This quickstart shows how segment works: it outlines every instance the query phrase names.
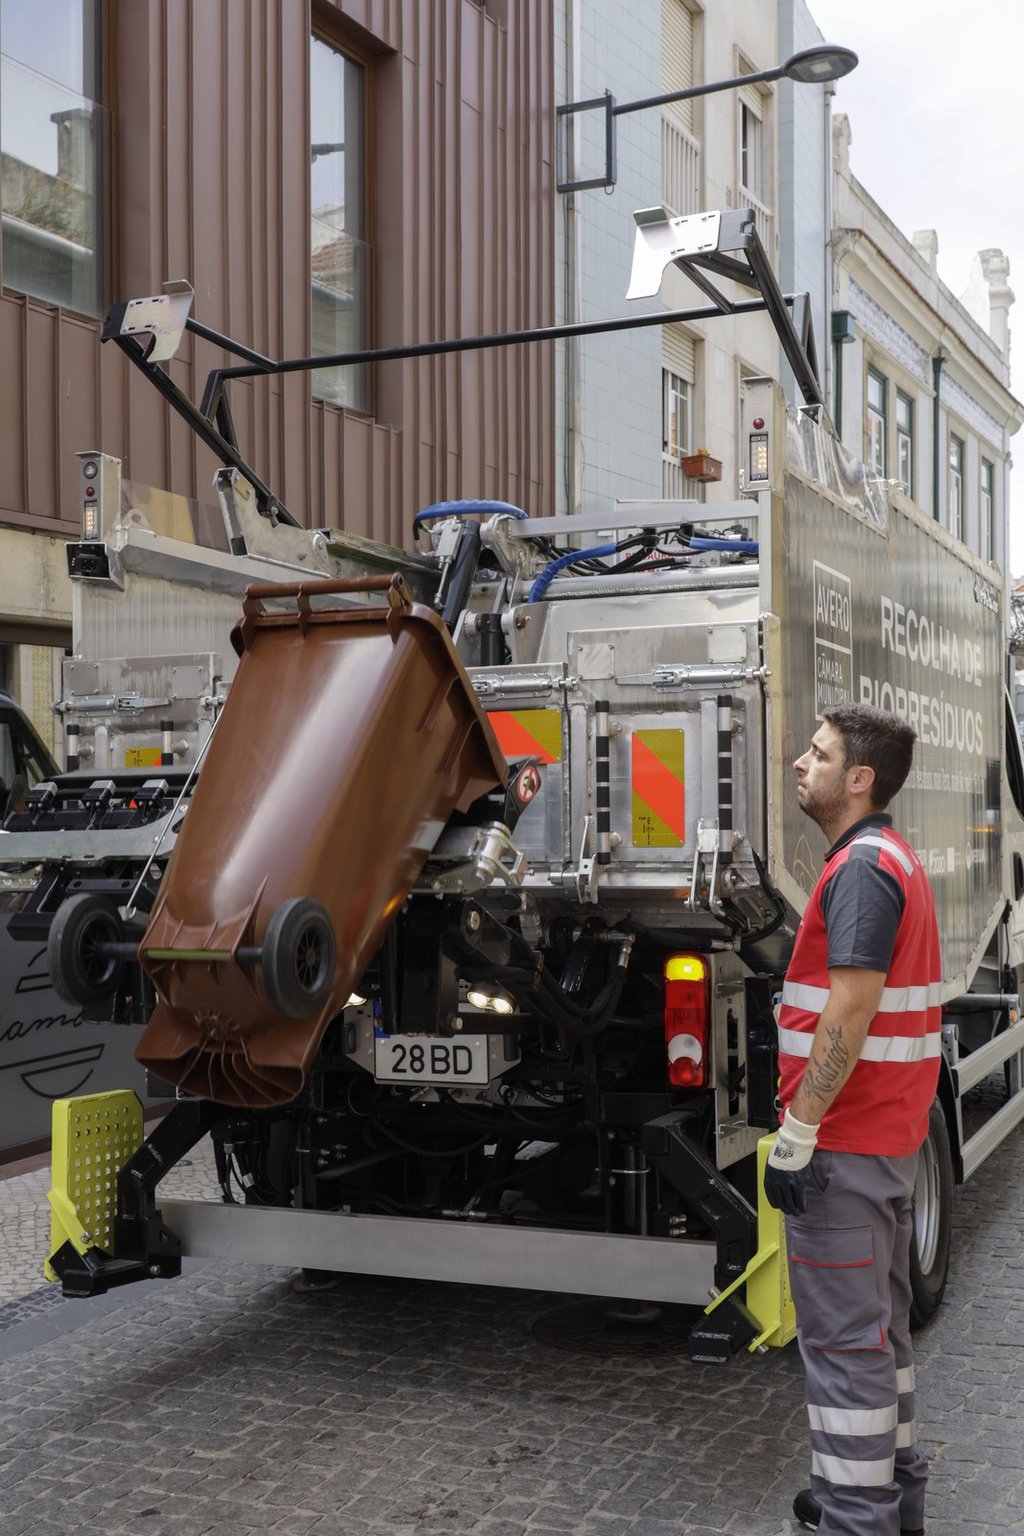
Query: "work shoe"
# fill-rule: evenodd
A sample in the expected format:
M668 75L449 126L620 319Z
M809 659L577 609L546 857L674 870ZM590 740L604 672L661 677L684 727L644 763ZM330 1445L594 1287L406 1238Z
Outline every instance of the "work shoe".
M821 1521L822 1511L820 1504L809 1488L801 1491L794 1498L793 1509L794 1514L801 1524L809 1528L817 1529ZM922 1528L910 1529L901 1528L901 1536L925 1536Z

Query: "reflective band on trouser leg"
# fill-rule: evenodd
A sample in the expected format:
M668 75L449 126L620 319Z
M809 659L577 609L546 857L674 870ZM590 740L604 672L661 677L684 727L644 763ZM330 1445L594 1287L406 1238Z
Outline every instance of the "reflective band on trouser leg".
M892 1304L890 1336L894 1351L898 1400L898 1421L896 1433L895 1478L900 1490L901 1526L910 1531L924 1528L924 1510L928 1463L916 1444L915 1399L915 1381L910 1324L911 1293L909 1283L909 1255L913 1226L911 1199L908 1195L905 1201L896 1203L897 1234L895 1239L890 1287ZM902 1161L909 1188L913 1188L917 1162L916 1156Z
M886 1488L892 1481L894 1464L892 1456L874 1460L847 1459L812 1450L811 1464L812 1474L836 1486L855 1488Z

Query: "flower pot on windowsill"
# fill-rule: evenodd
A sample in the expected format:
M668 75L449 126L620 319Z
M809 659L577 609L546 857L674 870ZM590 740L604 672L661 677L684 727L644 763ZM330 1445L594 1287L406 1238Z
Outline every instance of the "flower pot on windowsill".
M683 456L682 463L684 474L689 479L704 482L720 481L722 476L722 463L709 455L706 451L701 450L694 454Z

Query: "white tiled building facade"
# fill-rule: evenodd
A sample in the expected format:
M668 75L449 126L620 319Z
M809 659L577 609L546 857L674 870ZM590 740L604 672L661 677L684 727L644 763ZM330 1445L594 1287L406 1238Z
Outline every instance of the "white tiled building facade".
M918 504L1000 568L1007 559L1009 442L1024 414L1009 390L1009 277L1000 251L981 252L970 294L963 304L939 281L929 232L910 238L897 229L850 172L850 130L844 117L831 122L831 90L784 81L618 116L615 186L561 194L560 276L564 318L588 320L625 314L635 209L661 203L674 213L751 205L784 291L809 294L823 389L845 444L881 477L901 481ZM598 511L620 498L696 495L710 502L738 494L738 414L742 378L750 373L778 374L794 395L768 319L746 317L592 338L565 345L560 361L557 510ZM612 0L565 0L560 57L564 101L594 100L610 90L618 104L767 69L822 40L807 0L641 0L627 8ZM580 114L577 159L564 162L562 176L595 177L604 165L604 116L600 110ZM681 455L703 447L724 464L722 481L700 488L683 478ZM662 285L661 308L686 308L702 302L695 288L673 270Z

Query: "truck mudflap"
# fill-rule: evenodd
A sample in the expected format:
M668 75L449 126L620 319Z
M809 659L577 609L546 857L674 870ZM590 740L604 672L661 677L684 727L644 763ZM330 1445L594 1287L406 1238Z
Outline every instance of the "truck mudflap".
M508 767L440 617L412 600L401 576L397 576L249 588L232 640L241 659L138 955L153 980L159 1000L136 1051L139 1061L164 1081L225 1106L263 1109L292 1101L303 1087L324 1030L352 993L450 816L506 782ZM312 606L327 597L380 591L386 603Z

